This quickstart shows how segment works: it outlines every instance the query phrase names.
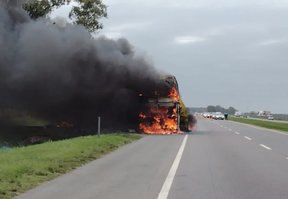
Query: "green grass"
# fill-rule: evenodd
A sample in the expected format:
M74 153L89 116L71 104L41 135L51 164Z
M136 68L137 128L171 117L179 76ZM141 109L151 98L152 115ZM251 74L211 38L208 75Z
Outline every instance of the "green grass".
M0 150L0 199L6 199L11 198L32 188L43 182L65 173L88 162L96 159L116 149L120 146L131 142L140 138L140 135L124 134L111 134L107 135L82 137L66 140L54 142L50 142L42 144L25 147L14 148L10 149Z
M258 120L254 119L244 118L229 116L229 120L238 122L242 123L249 124L253 125L270 129L279 130L288 133L288 123L283 123L272 121L268 121Z

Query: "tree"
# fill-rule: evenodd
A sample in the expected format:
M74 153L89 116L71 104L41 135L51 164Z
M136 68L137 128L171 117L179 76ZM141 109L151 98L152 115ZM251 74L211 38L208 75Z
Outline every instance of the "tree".
M217 105L217 106L216 106L211 105L207 106L207 111L210 112L219 112L231 114L236 114L234 113L238 110L236 109L235 108L230 106L228 109L224 108L221 106Z
M234 115L237 110L238 109L236 109L233 107L229 107L226 112L230 114L233 114Z
M188 114L189 116L188 110L185 105L182 99L180 98L179 102L180 106L180 125L186 126L187 125L188 127Z
M210 105L208 106L207 107L207 111L210 112L216 112L216 107L211 105Z
M107 6L102 3L102 0L74 0L74 2L77 2L77 5L73 6L69 14L69 18L72 19L75 24L79 24L85 27L91 32L103 28L103 24L99 22L99 19L103 17L107 17ZM34 19L48 15L54 9L66 4L70 4L71 0L29 0L22 6L28 13L31 18Z
M191 115L189 113L187 108L181 98L180 98L179 102L180 110L180 130L183 131L189 131L189 123L192 122L191 119Z

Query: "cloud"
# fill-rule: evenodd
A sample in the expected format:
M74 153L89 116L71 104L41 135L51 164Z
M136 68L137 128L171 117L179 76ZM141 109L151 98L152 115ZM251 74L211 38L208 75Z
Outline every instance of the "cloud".
M215 28L214 29L210 29L210 30L206 32L206 35L212 36L223 35L225 31L223 30L225 29Z
M118 39L124 37L122 33L120 32L107 32L103 35L106 37L110 39Z
M130 22L127 23L119 24L112 26L111 25L108 29L108 31L117 32L121 32L129 30L131 31L132 30L141 30L145 29L149 26L153 24L150 22L132 22L128 23Z
M104 4L105 2L108 6L119 5L130 4L139 5L139 4L147 6L159 6L163 7L184 8L203 8L201 7L208 8L206 7L215 8L232 7L247 6L265 6L270 8L273 7L286 7L288 6L288 2L287 1L279 0L251 0L247 1L239 0L233 0L229 1L225 0L217 0L219 1L211 0L176 0L178 1L172 0L132 0L134 1L128 0L104 0Z
M69 12L70 12L73 6L77 6L79 4L73 1L69 4L60 6L61 7L55 9L55 11L54 9L50 15L51 18L54 18L58 16L64 17L68 19Z
M135 32L143 31L149 29L149 26L153 24L150 22L128 22L126 23L117 24L113 25L107 27L109 28L105 28L101 31L101 35L105 35L108 38L113 39L117 39L125 37L127 37L127 33Z
M134 46L143 49L152 57L156 67L175 75L179 81L179 85L183 99L188 106L208 105L217 103L224 105L232 105L241 110L257 110L258 106L254 105L259 102L259 93L267 95L261 106L265 109L264 101L267 100L267 107L271 105L271 111L278 112L288 112L283 99L287 98L287 92L284 97L279 89L288 83L286 76L288 69L285 65L288 61L286 53L288 46L288 26L285 20L288 16L288 1L278 0L233 0L229 1L225 0L152 0L103 0L112 4L108 6L110 16L102 31L111 32L120 32L132 41ZM206 82L200 85L196 83L201 82L204 76L211 78L217 76L221 77L221 96L219 93L219 84L213 84ZM134 23L152 21L152 25L145 29L137 29L132 26L122 26L121 24L130 22ZM210 98L212 91L215 91L216 100ZM244 77L245 81L233 81ZM231 93L237 93L237 96L231 96ZM280 102L272 105L271 101ZM198 85L193 87L191 93L191 85ZM246 102L243 96L248 96ZM108 31L109 27L113 29Z
M231 7L248 6L257 6L282 7L286 7L288 6L288 2L280 0L251 0L247 1L239 0L233 0L229 1L225 0L217 0L219 1L211 0L181 0L175 1L170 0L167 4L165 0L165 2L167 6L178 8L199 8L203 7L208 8L206 7L215 8Z
M269 39L271 40L267 40L259 42L258 45L263 46L267 46L280 44L288 42L287 41L287 39Z
M174 38L174 42L181 45L186 44L196 43L206 41L206 39L201 37L193 36L178 36Z

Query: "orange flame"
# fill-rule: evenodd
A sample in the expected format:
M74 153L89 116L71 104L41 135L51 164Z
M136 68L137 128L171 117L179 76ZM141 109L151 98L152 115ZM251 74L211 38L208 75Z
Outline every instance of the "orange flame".
M143 114L145 113L140 113L140 117L144 118L149 118L149 121L144 122L144 121L140 123L139 127L144 133L151 134L169 134L178 133L177 118L176 108L173 109L173 113L169 115L168 113L168 109L166 108L159 108L158 110L154 108L151 108L148 113L148 115Z
M167 107L164 107L160 108L151 108L146 114L142 112L142 113L139 114L140 119L142 119L142 120L139 125L139 129L141 129L144 133L149 134L175 134L179 133L178 124L177 110L174 107L172 111L169 111Z
M160 106L159 108L157 102L154 105L156 106L151 107L146 111L139 114L140 123L139 125L139 129L143 131L144 133L149 134L176 134L180 133L178 125L179 115L177 111L177 105L175 105L179 102L180 98L179 94L176 88L177 87L173 87L167 96L174 104L174 106L170 107ZM157 93L159 92L155 91L155 95L159 94Z
M180 98L179 94L176 88L174 86L170 91L168 95L168 96L172 98L174 102L179 102Z

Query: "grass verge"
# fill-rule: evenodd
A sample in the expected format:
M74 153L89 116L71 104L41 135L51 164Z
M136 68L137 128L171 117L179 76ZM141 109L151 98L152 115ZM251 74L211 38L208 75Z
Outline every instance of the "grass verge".
M118 148L118 147L131 142L140 138L140 135L126 134L111 134L107 135L82 137L66 140L54 142L50 142L42 144L25 147L14 148L5 150L0 150L0 199L9 199L34 187L43 182L70 171L88 162L96 159Z
M272 121L266 121L253 119L245 118L235 117L231 116L230 115L229 120L238 122L242 123L249 124L253 125L270 129L279 130L288 133L288 123L283 123Z

